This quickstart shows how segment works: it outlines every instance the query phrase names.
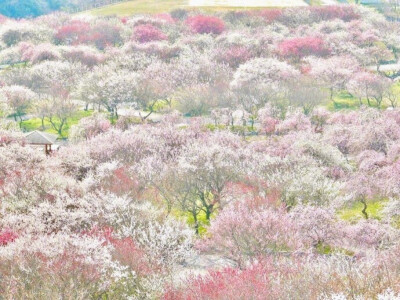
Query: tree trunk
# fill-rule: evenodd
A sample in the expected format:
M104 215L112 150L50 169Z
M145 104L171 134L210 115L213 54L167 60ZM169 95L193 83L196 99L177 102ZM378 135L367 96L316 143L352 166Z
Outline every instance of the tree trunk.
M166 102L170 109L172 108L172 99L167 99L169 98L165 99Z
M365 219L368 219L369 217L367 211L367 204L365 198L362 198L361 202L363 205L362 214L364 215Z
M209 221L211 217L213 210L213 206L215 206L211 204L211 205L206 206L206 212L205 210L206 216L206 220Z
M193 212L192 211L192 215L194 220L195 227L195 231L196 235L199 235L199 225L197 217L197 213Z
M65 120L62 120L60 125L58 129L58 132L61 137L62 135L62 130L64 126L65 122Z
M381 107L381 104L383 100L383 98L382 97L378 97L376 98L377 106L380 110Z
M367 97L367 102L369 107L371 107L371 104L370 99L371 98Z
M22 128L22 122L23 122L21 114L18 114L19 120L19 127Z
M152 109L147 115L144 116L143 117L139 111L139 115L140 117L142 122L143 122L153 113Z

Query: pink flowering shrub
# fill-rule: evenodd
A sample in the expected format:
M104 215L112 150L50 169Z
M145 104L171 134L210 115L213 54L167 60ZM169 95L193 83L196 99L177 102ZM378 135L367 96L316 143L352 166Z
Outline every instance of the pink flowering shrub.
M137 177L129 171L127 167L120 167L114 170L113 170L111 174L102 178L100 184L105 190L117 195L129 195L139 200L141 197L141 191L142 187Z
M99 53L98 53L91 48L87 48L84 46L79 46L75 47L67 48L62 55L68 60L72 62L79 62L86 66L90 68L92 68L95 66L100 64L105 61L105 56Z
M113 246L112 254L115 259L124 265L129 267L142 276L158 271L154 269L152 270L148 264L146 258L146 252L138 247L133 239L129 237L121 238L117 238L113 228L108 227L104 228L100 228L94 227L88 234L88 235L97 237L105 239L105 245L109 244Z
M4 231L0 232L0 246L5 246L10 243L14 241L14 240L18 238L18 235L12 231L10 230L2 230ZM1 182L0 184L1 186Z
M23 145L25 141L24 138L23 134L17 131L5 130L1 129L0 132L0 147L4 147L11 144L19 144Z
M41 44L41 45L34 47L31 51L29 57L31 63L36 64L34 63L39 63L43 61L52 60L58 60L62 57L61 56L58 50L54 48L55 47L50 44Z
M91 30L90 24L86 22L77 20L72 20L70 23L63 26L59 28L58 29L55 35L55 38L57 42L74 45L84 42L86 34Z
M301 206L295 208L290 214L296 224L301 236L301 240L310 247L315 248L325 245L335 246L336 245L342 245L344 236L341 227L345 225L338 221L332 211L321 208L308 206L302 207Z
M155 42L139 44L135 42L136 43L129 43L125 46L128 53L137 53L137 52L145 54L147 56L155 56L159 58L163 61L169 62L174 58L178 57L182 50L181 47L174 45L169 45L160 41L160 43Z
M70 136L71 140L77 141L82 140L87 140L92 138L102 133L107 132L111 128L111 124L109 120L105 116L101 114L95 114L90 117L82 118L77 125L72 128Z
M282 293L273 282L274 278L277 274L272 263L267 260L262 260L242 270L229 268L219 271L213 271L204 277L192 278L186 281L185 287L181 289L175 289L171 288L166 291L162 298L163 300L206 299L210 300L225 299L275 299L283 296Z
M168 24L173 24L175 23L175 19L168 13L159 13L161 14L156 14L154 17L158 20L160 20L166 22Z
M252 58L252 55L250 50L245 47L241 46L235 46L228 49L221 49L217 55L217 59L222 62L225 63L234 68L236 68L247 61Z
M315 128L315 132L322 132L323 130L324 125L326 124L330 116L330 114L326 109L322 108L317 108L312 112L311 121L313 125L314 123Z
M311 12L314 16L314 18L322 20L325 20L340 19L346 22L348 22L359 19L361 17L360 16L356 11L354 7L342 5L342 6L337 5L334 5L330 6L323 6L317 7L319 6L313 7L311 8Z
M258 111L258 118L260 121L262 127L261 128L262 132L264 132L267 134L271 134L275 132L277 124L279 123L279 121L274 114L272 106L268 106Z
M259 256L276 254L290 252L299 249L301 245L298 240L294 222L290 218L282 208L262 208L256 209L249 207L247 203L238 203L226 208L220 213L216 219L212 220L209 230L211 238L205 242L209 248L220 251L242 264L249 260L254 260Z
M216 34L216 35L220 34L225 30L225 26L224 22L220 19L216 17L207 16L201 15L197 15L199 16L189 17L186 21L186 23L193 32L200 34Z
M54 37L57 42L69 45L88 44L94 44L97 48L102 50L109 46L114 45L120 41L121 41L120 29L119 27L104 21L97 24L93 26L87 22L78 20L73 20L67 24L59 28L58 29Z
M348 226L346 229L346 233L348 240L350 244L348 247L359 250L370 251L374 249L386 249L395 243L394 241L397 239L398 232L394 228L387 224L383 224L376 220L361 220L357 224Z
M104 21L105 22L100 22L93 26L90 31L85 34L81 39L81 43L90 44L94 44L98 49L103 50L107 48L115 45L121 42L122 39L121 34L121 28L115 25Z
M283 11L279 9L267 9L265 10L257 11L255 14L260 16L269 23L273 23L274 21L278 20L282 17L283 13Z
M141 43L145 43L154 41L167 40L167 36L158 28L151 24L142 24L144 25L139 25L134 28L134 32L132 38L132 39L137 41Z
M328 55L331 51L327 47L323 39L318 37L300 37L284 40L278 44L278 51L281 56L288 58L300 59L304 57L313 55L314 56L324 56Z
M305 131L310 129L311 127L311 123L309 119L305 117L305 115L301 113L297 112L296 112L286 117L286 119L279 123L279 124L276 129L280 133L287 133L291 131Z

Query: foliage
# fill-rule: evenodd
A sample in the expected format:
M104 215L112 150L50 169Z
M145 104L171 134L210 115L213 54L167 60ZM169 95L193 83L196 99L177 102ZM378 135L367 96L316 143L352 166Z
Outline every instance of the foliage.
M200 34L220 34L224 31L225 27L225 25L222 20L216 17L212 17L208 16L198 15L199 16L189 17L186 21L187 24L193 32Z
M285 57L291 57L297 60L307 56L325 56L329 54L329 49L325 46L325 42L321 38L317 37L301 37L282 41L278 47L279 54Z
M133 37L131 37L141 43L148 43L146 42L165 40L167 39L167 36L164 34L157 28L150 24L143 24L145 25L140 25L135 27Z
M344 5L209 13L181 10L169 14L103 18L59 13L25 20L0 19L0 34L0 135L0 295L8 299L248 299L362 299L383 299L399 294L399 281L400 111L398 107L398 65L383 65L399 53L398 26L375 12L358 6ZM56 133L64 140L47 155L26 140L23 131L39 130ZM137 0L138 9L146 0Z

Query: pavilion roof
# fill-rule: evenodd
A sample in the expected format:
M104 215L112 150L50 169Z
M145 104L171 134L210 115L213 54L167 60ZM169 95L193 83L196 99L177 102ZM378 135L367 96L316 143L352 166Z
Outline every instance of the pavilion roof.
M28 144L43 145L55 144L54 143L58 137L57 135L39 131L35 130L35 131L28 133L25 135L25 139L26 139Z

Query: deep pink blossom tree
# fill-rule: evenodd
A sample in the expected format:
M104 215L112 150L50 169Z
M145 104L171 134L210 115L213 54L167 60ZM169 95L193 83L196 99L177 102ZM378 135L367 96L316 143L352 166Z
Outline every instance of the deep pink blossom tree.
M175 299L180 300L193 298L200 299L208 299L212 300L223 299L240 299L244 298L257 299L263 299L278 298L283 293L272 283L272 277L276 275L276 270L271 262L264 260L254 264L243 270L231 268L226 268L220 271L214 271L204 277L197 277L189 278L186 282L185 288L180 289L168 288L161 299L167 300L171 300Z
M296 62L303 58L309 56L317 56L322 57L326 56L330 53L329 49L322 38L318 37L300 37L296 38L288 39L283 41L278 44L278 52L282 57L294 59Z
M83 40L85 35L89 32L91 28L89 23L82 21L76 20L72 20L71 22L59 28L56 33L55 36L56 41L62 43L75 45L81 43Z
M6 246L7 244L12 242L16 240L14 239L17 239L18 235L12 231L8 230L2 230L4 231L0 232L0 246Z
M134 28L134 32L132 38L132 39L137 41L141 43L148 43L146 42L165 40L167 39L167 37L160 29L156 27L151 24L142 24L144 25L139 25Z
M189 17L186 21L186 23L193 32L200 34L215 34L217 35L222 33L225 29L225 25L223 21L217 17L198 15L199 16Z

